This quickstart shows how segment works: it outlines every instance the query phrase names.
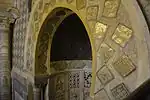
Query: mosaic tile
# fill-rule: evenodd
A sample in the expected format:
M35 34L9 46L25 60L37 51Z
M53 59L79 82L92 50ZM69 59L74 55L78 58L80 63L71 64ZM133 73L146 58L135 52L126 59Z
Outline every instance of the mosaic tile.
M120 1L121 0L106 0L104 6L103 16L110 17L116 17L118 9L119 9Z
M105 85L114 79L114 77L110 70L105 66L104 66L98 70L97 75L98 78L103 85Z
M130 59L125 55L122 56L122 57L117 60L117 61L113 63L113 66L118 73L123 77L125 77L132 73L136 68Z
M114 41L122 47L124 47L127 43L133 34L133 31L127 27L121 24L119 24L116 29L114 35L113 33L112 40Z
M87 9L86 16L87 14L87 20L96 20L97 18L99 7L97 6L89 6Z
M115 87L111 90L112 94L115 99L116 100L124 100L128 95L129 97L129 92L127 88L123 82L122 84L120 84Z
M101 39L103 37L104 37L108 28L108 26L107 25L100 22L97 22L95 25L95 31L93 35L94 35L94 37Z

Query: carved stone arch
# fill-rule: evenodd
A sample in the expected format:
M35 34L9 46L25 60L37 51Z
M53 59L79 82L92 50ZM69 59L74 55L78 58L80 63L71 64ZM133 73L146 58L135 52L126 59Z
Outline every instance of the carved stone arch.
M48 52L46 52L50 49L48 49L50 44L52 44L52 40L55 33L58 27L65 18L74 13L70 10L66 8L60 8L62 7L58 8L57 8L52 11L45 20L41 28L40 33L38 37L37 45L36 54L37 62L35 66L36 66L35 71L36 76L38 74L44 74L48 73L50 74L49 68L48 70L47 68L51 66L45 62L48 61L46 60L51 61L47 59L49 59L50 58L46 56L48 56Z
M149 41L150 37L148 28L142 13L136 0L87 0L89 1L83 0L71 0L37 0L32 10L27 32L25 48L25 64L26 70L32 77L31 81L34 81L34 77L40 75L45 75L47 72L46 68L43 72L36 72L36 67L40 69L39 64L38 54L45 53L40 51L45 49L38 50L41 44L40 40L44 34L40 34L40 30L45 20L49 14L53 15L53 10L60 7L67 8L71 10L79 16L85 26L88 34L91 41L92 49L92 69L93 74L91 91L91 96L94 100L98 100L101 98L108 100L113 98L118 100L126 98L126 97L143 83L149 79L149 71L150 73L149 65L150 67L149 60L149 47L150 49ZM43 64L42 67L41 69L44 69ZM119 94L115 92L120 91ZM125 95L121 94L125 93Z

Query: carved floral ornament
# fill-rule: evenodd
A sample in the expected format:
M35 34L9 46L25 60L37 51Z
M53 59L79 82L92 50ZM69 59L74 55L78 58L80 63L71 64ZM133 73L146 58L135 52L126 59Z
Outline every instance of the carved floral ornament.
M13 7L10 7L5 10L7 11L0 12L1 16L0 17L2 23L8 23L6 22L11 23L15 23L13 22L20 17L19 10L17 8ZM2 13L2 14L1 15L1 13ZM6 21L6 20L7 20L8 21Z
M145 40L145 38L142 34L144 33L147 34L150 32L144 28L143 21L139 26L138 22L142 21L140 20L145 18L138 13L141 12L133 7L139 7L135 0L123 0L125 1L117 0L99 0L99 3L105 5L101 6L97 3L93 3L97 5L88 4L88 1L82 0L83 4L79 3L79 0L68 0L63 0L60 2L53 0L43 0L44 7L48 8L44 10L42 15L39 9L39 2L42 0L37 0L33 8L30 19L28 27L28 31L27 35L25 51L26 55L25 57L26 61L31 61L28 67L34 70L28 71L34 75L38 75L42 74L47 73L46 69L43 73L42 70L38 70L38 73L35 72L36 69L43 69L39 67L34 64L41 61L34 55L38 55L42 52L47 54L47 50L45 51L40 50L37 45L40 43L44 43L46 42L39 42L39 38L43 38L45 36L40 33L40 29L46 18L50 13L53 13L54 8L62 7L67 8L71 10L79 16L86 28L91 42L92 47L93 57L92 62L94 63L92 67L93 69L93 73L91 90L91 96L94 98L97 94L102 95L98 92L102 92L106 96L114 98L120 99L123 98L121 93L118 97L114 92L118 89L114 87L121 87L126 91L131 92L137 88L135 85L131 91L129 87L132 87L133 83L131 84L125 84L129 81L124 79L127 78L133 79L133 76L136 75L137 80L134 84L140 84L137 82L143 82L147 80L147 77L145 73L149 73L149 67L148 69L149 64L147 61L148 57L145 55L148 55L146 47L147 47L146 43L143 45L141 40ZM136 49L136 51L140 51L137 54L143 53L142 50L146 51L142 57L143 61L142 60L141 65L137 64L136 65L132 63L134 59L129 58L128 59L129 55L124 55L124 49L129 47L126 45L130 44L132 39L139 37L141 38L135 42L136 45L138 41L139 48ZM130 26L127 23L117 19L118 14L118 10L122 11L122 14L124 10L128 12L124 17L130 20ZM94 94L93 92L95 87L97 84L95 81L97 77L102 84L103 89L101 89ZM96 23L91 27L89 27L88 22L90 21L95 21ZM116 84L121 82L116 79L116 76L120 80L124 80L123 85ZM96 39L98 41L102 39L104 41L95 43ZM109 91L112 90L112 95L106 93ZM55 21L53 24L55 29L57 29ZM141 72L141 67L147 72ZM135 58L134 60L139 61L141 58ZM148 33L143 32L143 27ZM105 88L109 83L110 88ZM133 12L137 14L137 16L133 15ZM51 42L50 40L49 44L45 43L50 46ZM54 18L57 16L50 15ZM140 71L142 75L138 75ZM121 9L120 6L125 6ZM90 30L96 30L92 32ZM122 61L123 58L126 61ZM42 66L46 64L44 62ZM53 34L50 38L52 39ZM33 20L37 18L38 16L37 20ZM136 19L132 21L131 19ZM101 53L101 51L104 52L105 53ZM29 62L26 62L26 66L27 64ZM131 10L127 10L130 8ZM117 83L115 84L115 85L112 83ZM138 24L132 24L136 23ZM95 49L98 48L98 50ZM101 62L104 61L104 63ZM135 18L132 17L137 17Z

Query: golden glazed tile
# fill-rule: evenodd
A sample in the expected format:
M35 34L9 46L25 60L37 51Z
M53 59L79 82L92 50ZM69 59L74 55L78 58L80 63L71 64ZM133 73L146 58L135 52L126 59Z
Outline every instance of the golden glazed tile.
M103 16L108 17L116 17L118 9L119 9L120 1L121 0L106 0L105 3L104 7Z
M95 31L94 38L96 35L96 38L100 38L99 39L103 37L104 37L105 34L108 28L109 27L105 24L98 22L97 22L95 26Z
M123 25L119 24L115 31L115 32L112 37L112 41L113 40L122 47L124 47L127 43L133 34L133 31L127 27Z
M113 63L113 66L118 73L123 77L125 77L132 73L136 68L129 58L125 55L122 56L122 57L117 60L117 61Z

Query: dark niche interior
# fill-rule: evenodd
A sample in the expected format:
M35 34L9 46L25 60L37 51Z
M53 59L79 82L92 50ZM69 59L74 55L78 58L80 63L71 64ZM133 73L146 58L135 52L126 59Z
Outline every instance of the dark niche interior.
M85 28L82 22L79 17L75 14L73 14L69 16L62 21L54 35L52 42L51 51L51 61L69 60L91 60L92 58L91 50L91 46L90 42L89 37Z

